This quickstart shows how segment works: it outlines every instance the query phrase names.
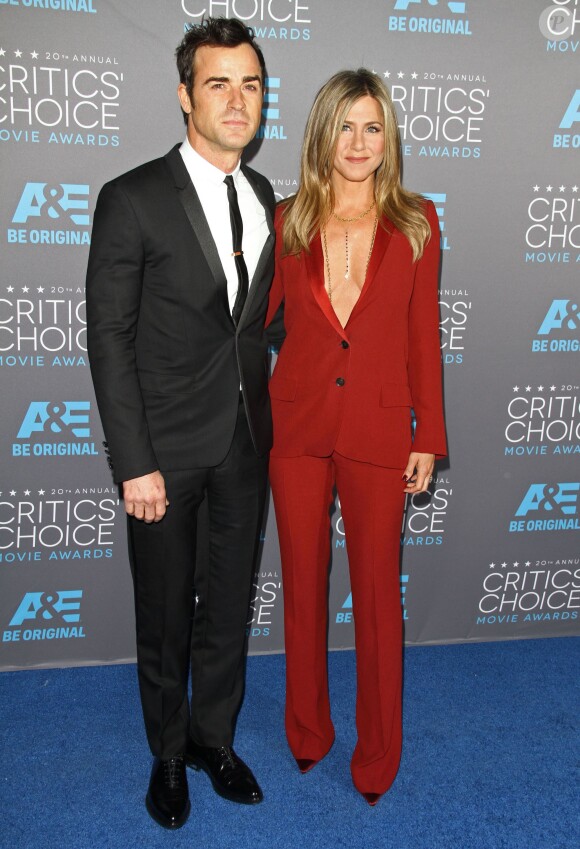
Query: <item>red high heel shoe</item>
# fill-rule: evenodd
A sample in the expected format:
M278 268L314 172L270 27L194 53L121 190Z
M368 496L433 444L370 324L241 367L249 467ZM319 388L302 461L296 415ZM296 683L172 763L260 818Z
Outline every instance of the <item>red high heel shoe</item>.
M374 807L376 805L382 794L374 793L363 793L362 795L369 805Z
M304 774L310 771L318 762L318 761L310 759L296 759L296 762L301 773Z

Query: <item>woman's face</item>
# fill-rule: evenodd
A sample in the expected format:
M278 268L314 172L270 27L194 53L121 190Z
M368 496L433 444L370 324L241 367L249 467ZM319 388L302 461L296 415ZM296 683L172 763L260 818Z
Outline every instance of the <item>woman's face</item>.
M338 177L350 182L363 182L372 177L383 160L385 141L385 130L382 110L378 102L367 94L355 102L347 115L338 139L333 168L333 180Z

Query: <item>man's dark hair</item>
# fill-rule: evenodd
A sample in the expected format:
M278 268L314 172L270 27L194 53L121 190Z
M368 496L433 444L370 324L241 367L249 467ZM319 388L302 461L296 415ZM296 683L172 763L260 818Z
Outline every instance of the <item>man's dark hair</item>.
M180 81L185 87L192 103L193 103L194 64L196 51L202 46L219 47L236 47L242 44L248 44L255 50L261 69L263 86L265 79L265 61L261 50L255 41L254 30L235 18L215 18L209 17L196 24L189 27L175 52ZM188 117L184 111L184 118L186 125Z

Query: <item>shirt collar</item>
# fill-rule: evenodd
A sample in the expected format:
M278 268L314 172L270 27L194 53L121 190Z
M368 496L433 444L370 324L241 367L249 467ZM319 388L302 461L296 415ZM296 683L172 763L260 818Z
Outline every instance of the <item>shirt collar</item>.
M223 184L226 173L214 166L198 153L191 145L187 137L186 137L180 149L186 167L194 183L200 180L210 183L216 186ZM240 160L231 174L235 184L240 171L241 163Z

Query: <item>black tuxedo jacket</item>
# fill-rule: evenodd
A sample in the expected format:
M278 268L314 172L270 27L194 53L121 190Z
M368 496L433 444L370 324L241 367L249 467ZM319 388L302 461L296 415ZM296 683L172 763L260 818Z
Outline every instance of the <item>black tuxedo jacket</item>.
M233 324L228 303L226 278L207 221L177 145L165 157L149 162L106 184L100 192L95 212L87 276L88 350L95 392L117 483L154 471L209 467L221 463L228 451L236 424L240 382L256 454L265 454L271 448L272 434L267 384L267 343L263 328L274 263L273 191L266 178L244 165L242 169L265 210L270 232L260 257L237 329Z

